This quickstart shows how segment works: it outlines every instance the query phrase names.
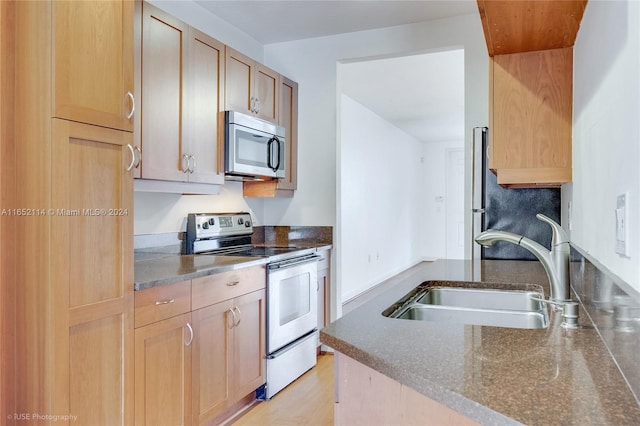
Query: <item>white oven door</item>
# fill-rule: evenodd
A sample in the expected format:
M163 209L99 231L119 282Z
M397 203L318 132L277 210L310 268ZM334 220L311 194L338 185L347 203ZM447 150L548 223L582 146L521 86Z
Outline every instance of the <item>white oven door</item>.
M276 269L270 269L268 277L267 290L267 352L271 353L299 338L317 327L317 257L305 262L286 266Z

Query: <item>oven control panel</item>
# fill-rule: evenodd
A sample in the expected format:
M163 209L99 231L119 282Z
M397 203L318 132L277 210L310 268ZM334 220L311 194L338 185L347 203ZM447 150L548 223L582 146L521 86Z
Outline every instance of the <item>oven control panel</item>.
M187 219L187 239L200 240L200 239L217 238L226 236L249 235L253 232L252 220L250 214L245 212L237 213L204 213L188 214Z

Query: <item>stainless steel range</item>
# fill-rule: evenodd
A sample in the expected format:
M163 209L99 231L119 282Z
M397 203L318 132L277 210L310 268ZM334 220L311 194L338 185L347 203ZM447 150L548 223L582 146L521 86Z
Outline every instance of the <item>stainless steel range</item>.
M315 248L254 246L251 242L253 227L250 214L245 212L238 213L205 213L189 214L187 218L187 230L184 254L232 255L268 258L267 268L266 325L267 334L266 339L266 366L267 384L257 390L257 398L268 399L316 364L317 320L317 267L316 263L319 259Z

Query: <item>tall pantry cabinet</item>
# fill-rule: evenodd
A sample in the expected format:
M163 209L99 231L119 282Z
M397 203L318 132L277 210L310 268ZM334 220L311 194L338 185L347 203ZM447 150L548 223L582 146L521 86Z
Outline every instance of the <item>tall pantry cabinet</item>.
M2 418L10 424L29 422L83 425L133 423L133 171L134 154L132 133L134 108L133 89L133 1L49 2L14 2L15 24L15 44L1 54L15 54L15 137L9 143L15 151L15 184L12 188L15 208L7 213L15 216L15 295L15 333L12 339L15 371L13 415ZM3 340L3 359L8 350Z

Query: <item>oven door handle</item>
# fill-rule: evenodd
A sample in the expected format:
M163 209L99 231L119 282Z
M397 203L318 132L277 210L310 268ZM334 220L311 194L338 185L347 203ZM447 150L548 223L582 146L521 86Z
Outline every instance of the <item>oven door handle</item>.
M291 259L293 260L286 260L269 264L268 265L269 270L280 270L289 268L293 267L312 262L317 262L323 257L319 255L312 255L302 258L299 260Z

